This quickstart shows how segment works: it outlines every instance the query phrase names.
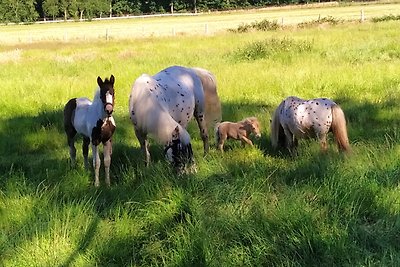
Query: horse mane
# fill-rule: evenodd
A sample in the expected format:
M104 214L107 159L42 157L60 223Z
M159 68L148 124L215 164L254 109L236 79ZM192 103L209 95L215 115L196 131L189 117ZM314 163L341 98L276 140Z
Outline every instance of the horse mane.
M100 99L100 88L101 87L97 86L94 92L93 102L94 101L96 100L94 99Z

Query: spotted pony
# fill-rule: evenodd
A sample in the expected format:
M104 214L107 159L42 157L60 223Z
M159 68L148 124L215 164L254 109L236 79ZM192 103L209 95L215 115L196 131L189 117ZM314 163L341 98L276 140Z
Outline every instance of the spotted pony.
M200 134L203 142L204 153L208 153L209 145L208 126L221 120L221 109L217 91L215 78L209 71L199 68L189 68L181 66L172 66L163 70L152 76L144 74L137 78L132 87L129 100L129 114L134 127L135 133L145 157L145 162L148 167L150 160L150 154L148 148L148 135L152 136L165 146L164 152L166 157L176 168L180 173L188 169L193 169L194 163L193 153L190 140L190 136L186 129L189 122L194 115L200 130Z
M271 123L271 139L272 147L284 146L288 148L291 153L295 153L298 143L298 139L311 138L318 138L322 152L327 150L327 134L332 131L339 150L346 152L350 151L350 146L347 132L345 115L340 107L336 103L329 99L325 98L320 98L308 100L304 100L297 97L291 96L282 101L275 111Z
M99 76L97 79L98 88L94 94L93 102L84 97L70 99L64 107L64 127L67 137L69 148L71 163L75 166L76 158L76 149L74 145L76 133L83 135L83 142L82 146L85 168L88 168L88 156L89 144L92 143L93 164L95 175L95 187L99 186L99 177L100 159L97 147L101 142L104 147L105 183L109 186L110 182L109 168L111 163L112 145L112 136L115 130L116 126L114 119L112 115L114 107L114 85L115 79L112 74L109 80L107 77L104 82Z

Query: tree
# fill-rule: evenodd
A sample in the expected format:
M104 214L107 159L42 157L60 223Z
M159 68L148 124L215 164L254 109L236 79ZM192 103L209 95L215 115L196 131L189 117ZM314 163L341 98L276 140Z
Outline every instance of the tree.
M1 5L0 12L1 12L0 17L3 22L13 22L17 23L22 22L32 22L37 19L39 15L35 8L36 0L0 0L0 7Z
M60 9L63 13L64 20L66 21L68 18L68 10L70 3L71 0L60 0Z
M60 8L58 0L44 0L43 5L43 9L46 15L51 16L54 21L55 19L55 17L59 15Z

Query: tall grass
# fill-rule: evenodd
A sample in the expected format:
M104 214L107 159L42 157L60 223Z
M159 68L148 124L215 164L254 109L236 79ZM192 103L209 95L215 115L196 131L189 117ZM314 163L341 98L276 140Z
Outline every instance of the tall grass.
M206 37L149 38L120 41L54 43L8 46L1 46L0 138L0 265L5 266L325 266L399 266L400 197L398 156L400 151L399 119L400 59L398 21L384 21L379 23L352 24L271 32L229 33ZM151 150L153 161L150 168L145 168L127 113L128 97L132 82L142 73L153 74L165 67L175 64L204 67L216 74L223 112L223 120L238 120L251 115L258 116L263 126L263 138L255 140L256 146L243 148L236 142L228 142L224 154L212 149L209 155L202 157L202 142L194 121L189 127L198 168L198 174L176 177L163 158L161 146L152 141ZM84 170L79 144L77 168L71 168L68 163L68 151L62 127L62 108L69 98L81 96L93 97L97 76L107 76L111 74L116 76L116 102L115 117L117 124L112 162L112 187L93 188L93 172ZM313 140L300 142L299 157L291 158L283 151L272 151L269 142L269 120L273 111L282 99L290 94L304 98L328 97L340 104L346 114L353 154L347 157L337 153L331 139L328 153L320 155L318 144ZM250 51L257 42L266 48L287 46L270 56L255 57L250 60L231 56ZM311 47L303 51L298 44Z

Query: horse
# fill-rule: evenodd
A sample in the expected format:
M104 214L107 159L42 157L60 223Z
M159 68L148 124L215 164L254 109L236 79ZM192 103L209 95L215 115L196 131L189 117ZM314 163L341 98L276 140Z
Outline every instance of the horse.
M328 149L327 142L327 134L332 131L339 151L348 152L351 150L348 137L344 112L336 103L329 99L325 98L319 98L307 100L301 99L292 95L283 100L274 112L271 123L271 143L273 148L280 146L286 146L291 154L296 153L296 148L298 144L298 139L315 138L319 140L321 151L324 152Z
M186 129L189 122L194 115L197 122L203 143L204 155L209 151L209 142L208 127L214 123L221 121L221 107L218 95L215 76L207 70L200 68L192 68L181 66L172 66L162 70L153 76L147 74L143 74L136 79L132 87L129 99L129 115L134 127L135 134L140 144L141 149L144 155L146 167L150 164L150 154L148 149L149 143L146 136L152 135L157 141L165 145L164 153L166 157L175 167L178 173L182 173L189 166L194 166L194 162L193 153L190 141L190 136Z
M215 132L217 144L218 149L223 153L223 147L225 140L230 139L241 140L243 147L246 143L253 146L253 142L249 138L249 134L254 134L257 138L261 137L260 127L260 123L256 117L250 117L242 120L236 123L227 121L217 124L215 128Z
M83 142L82 146L85 168L88 169L88 156L89 144L92 143L93 164L95 175L95 187L99 186L99 179L100 159L97 147L102 142L104 149L105 182L107 186L110 186L110 179L109 170L111 162L112 146L112 136L115 130L116 126L114 119L112 115L114 108L114 98L115 100L114 88L115 78L111 74L110 79L106 78L104 81L98 76L97 81L98 87L93 98L93 102L84 97L70 99L66 104L64 108L64 129L67 136L67 140L69 147L70 158L73 166L76 164L76 150L74 145L76 133L83 135Z

